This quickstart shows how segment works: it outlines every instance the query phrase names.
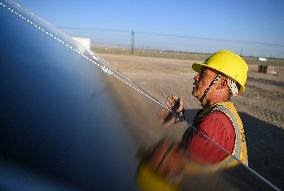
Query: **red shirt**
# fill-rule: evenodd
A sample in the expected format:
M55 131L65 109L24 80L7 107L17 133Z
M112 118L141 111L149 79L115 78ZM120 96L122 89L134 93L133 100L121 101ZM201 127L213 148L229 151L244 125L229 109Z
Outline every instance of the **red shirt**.
M207 115L200 119L196 125L199 130L197 134L194 134L188 142L188 149L190 157L193 161L212 164L220 161L226 158L228 155L214 144L210 141L200 135L200 134L205 133L208 137L226 150L230 153L232 153L234 147L235 139L235 135L234 128L230 120L223 112L216 111Z

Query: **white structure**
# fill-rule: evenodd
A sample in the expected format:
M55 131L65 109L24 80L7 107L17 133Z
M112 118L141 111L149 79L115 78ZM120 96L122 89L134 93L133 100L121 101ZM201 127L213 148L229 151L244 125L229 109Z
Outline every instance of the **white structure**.
M263 61L263 62L267 61L267 58L261 57L258 58L259 61Z
M76 37L72 37L72 39L76 41L80 44L85 48L88 50L90 50L91 46L91 39L90 38Z

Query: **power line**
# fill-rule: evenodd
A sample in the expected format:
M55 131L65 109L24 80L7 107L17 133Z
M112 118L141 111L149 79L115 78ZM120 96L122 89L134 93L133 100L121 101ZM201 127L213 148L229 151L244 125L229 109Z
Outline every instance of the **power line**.
M79 27L63 26L57 26L58 28L74 30L92 31L96 31L115 32L128 33L132 35L133 33L145 35L159 36L170 37L181 38L185 39L202 40L220 42L226 42L244 44L253 44L258 45L271 46L284 47L284 44L275 43L267 42L250 41L244 40L234 40L219 38L214 38L202 37L194 36L182 35L174 34L160 33L150 32L140 31L126 30L116 29L96 28Z
M94 28L80 27L63 26L57 26L57 28L72 30L76 30L89 31L99 31L114 32L128 33L132 32L130 30L126 30L114 29L98 28Z
M137 31L136 33L148 35L162 36L169 37L183 38L187 39L202 40L212 41L225 42L239 43L244 44L255 44L260 45L275 46L284 47L284 44L273 43L267 42L247 41L243 40L233 40L217 38L199 37L195 36L179 35L174 34L158 33L147 32Z

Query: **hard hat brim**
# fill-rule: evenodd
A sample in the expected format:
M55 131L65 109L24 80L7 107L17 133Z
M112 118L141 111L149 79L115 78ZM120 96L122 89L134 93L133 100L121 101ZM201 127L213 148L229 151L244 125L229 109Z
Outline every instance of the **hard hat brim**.
M192 66L192 69L198 73L200 73L203 67L207 65L206 64L196 63L195 62Z
M216 70L216 69L209 66L205 64L198 63L194 63L192 66L192 69L198 73L200 73L203 67L206 67L211 68ZM240 92L243 93L245 92L245 87L241 85L240 86Z

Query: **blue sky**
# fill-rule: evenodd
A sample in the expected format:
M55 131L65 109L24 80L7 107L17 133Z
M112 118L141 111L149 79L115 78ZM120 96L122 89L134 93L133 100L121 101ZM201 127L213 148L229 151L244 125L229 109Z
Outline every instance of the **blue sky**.
M147 32L171 34L220 39L275 43L283 46L271 46L200 40L184 39L169 37L165 37L141 34L137 33L135 36L135 43L136 47L156 48L165 49L174 49L190 51L211 52L224 48L248 55L284 57L284 2L283 0L221 0L217 1L209 0L176 0L168 1L154 0L150 1L118 0L83 0L79 1L55 0L14 0L30 10L42 18L56 26L66 26L90 28L116 29L129 31L133 29L136 32L142 31ZM68 33L74 35L90 36L97 44L130 45L130 33L117 33L109 32L69 30L63 29Z

